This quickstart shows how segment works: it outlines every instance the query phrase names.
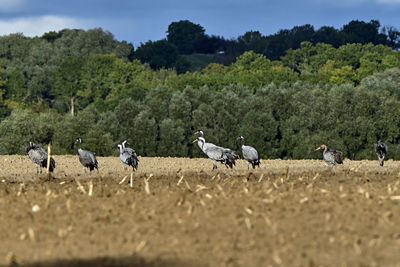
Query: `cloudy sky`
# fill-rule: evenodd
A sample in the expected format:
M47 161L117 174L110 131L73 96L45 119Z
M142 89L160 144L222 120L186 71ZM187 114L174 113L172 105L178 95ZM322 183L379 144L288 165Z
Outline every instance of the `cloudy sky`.
M264 35L274 34L281 29L289 29L297 25L312 24L316 29L325 25L340 28L352 20L362 20L368 22L372 19L379 20L383 26L393 26L400 30L400 0L204 0L198 1L184 0L62 0L0 0L0 35L18 32L28 36L40 36L47 31L56 31L66 28L88 29L98 27L113 33L117 40L125 40L131 43L136 47L149 40L158 40L166 37L167 26L172 22L187 19L204 27L207 34L223 36L228 39L237 37L250 30L258 30Z

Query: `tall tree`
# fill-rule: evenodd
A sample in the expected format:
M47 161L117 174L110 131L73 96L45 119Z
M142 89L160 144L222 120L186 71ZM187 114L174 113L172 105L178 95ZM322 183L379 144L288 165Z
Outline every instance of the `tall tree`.
M342 31L346 37L346 42L351 43L360 43L365 44L370 42L374 44L377 44L386 42L384 34L379 34L380 23L376 20L372 20L367 23L363 21L353 20L347 24L343 26Z
M194 50L194 43L204 37L205 33L204 29L201 25L193 23L188 20L182 20L178 22L173 22L168 26L167 35L167 40L177 46L179 53L184 54L191 54Z
M64 59L64 60L56 70L55 73L55 86L52 92L59 102L61 99L69 103L69 109L71 114L74 115L75 111L75 105L76 95L78 91L82 89L81 86L81 81L82 69L85 61L81 58L71 56Z

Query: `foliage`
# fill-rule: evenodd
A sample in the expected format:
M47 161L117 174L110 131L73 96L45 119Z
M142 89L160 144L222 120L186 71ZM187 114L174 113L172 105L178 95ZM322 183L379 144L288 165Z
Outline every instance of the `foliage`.
M205 34L205 30L201 25L193 23L187 20L180 20L182 21L172 23L168 26L167 35L167 40L178 48L179 53L184 54L190 54L194 52L194 47L196 42L198 42L204 38Z
M382 44L383 33L378 33L379 23L352 22L340 31L327 27L315 31L311 25L298 26L290 30L283 30L274 36L266 37L254 30L239 37L237 43L217 37L209 38L201 26L185 21L172 25L170 38L141 45L137 50L133 59L131 45L116 41L111 34L100 29L51 32L39 38L29 38L16 34L0 37L0 154L23 153L27 142L32 141L44 146L51 142L55 154L76 154L75 140L79 137L83 140L82 146L95 152L98 156L117 155L116 145L126 139L142 156L204 156L201 150L193 143L195 130L203 129L207 141L239 151L238 135L244 135L246 144L256 147L262 158L318 158L322 156L313 150L323 143L340 150L350 159L374 158L373 145L378 139L388 142L391 151L400 150L400 52ZM180 49L187 51L216 51L222 47L232 55L241 51L231 64L211 63L193 72L195 55L182 55ZM350 43L342 45L337 40L341 38L359 40L367 33L371 34L371 43ZM178 41L189 27L197 33L183 40L185 44L180 48L170 40ZM278 60L272 60L267 53L286 50ZM327 43L317 43L307 40L316 36ZM397 43L395 30L391 28L392 42ZM391 152L390 157L397 159L398 155ZM212 46L212 39L219 45ZM230 57L227 53L219 57Z
M173 68L178 60L178 48L172 43L165 40L160 40L155 42L149 41L142 45L136 50L135 57L144 63L148 63L151 68L155 69L166 68Z

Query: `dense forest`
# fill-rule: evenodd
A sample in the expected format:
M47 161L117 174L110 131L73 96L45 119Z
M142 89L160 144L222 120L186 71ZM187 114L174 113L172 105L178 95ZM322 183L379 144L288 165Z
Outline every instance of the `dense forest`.
M257 148L262 158L316 158L322 156L313 150L323 143L341 150L349 159L375 158L373 144L379 139L388 142L391 158L400 159L400 144L400 33L393 27L381 27L378 21L363 22L353 21L339 29L324 26L317 30L308 24L268 36L252 31L232 40L206 35L203 27L188 21L180 21L169 24L166 38L158 41L149 41L135 49L132 44L115 40L113 34L99 29L83 30L69 29L47 33L40 37L29 38L19 34L0 36L0 154L24 153L24 148L30 140L43 145L51 142L56 154L76 153L74 142L78 136L82 138L82 146L104 156L118 153L116 144L127 138L141 156L202 156L201 151L192 143L194 130L203 129L207 141L238 150L237 135L244 135L246 143Z

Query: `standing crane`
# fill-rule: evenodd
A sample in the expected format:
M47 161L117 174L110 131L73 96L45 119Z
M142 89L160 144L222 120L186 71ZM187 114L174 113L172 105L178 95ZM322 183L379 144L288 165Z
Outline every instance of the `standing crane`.
M122 142L123 143L118 145L118 146L120 150L120 159L124 166L125 171L126 170L128 166L132 166L132 171L130 177L130 187L133 187L133 174L138 167L138 164L139 160L137 156L135 151L131 148L124 146L128 143L126 139Z
M79 137L76 141L78 144L78 150L79 160L81 164L82 164L84 168L89 168L90 170L90 172L96 168L98 172L98 163L96 158L95 153L94 153L90 151L81 149L80 147L82 142L80 138Z
M118 146L120 150L120 159L124 166L125 171L127 168L127 166L131 166L133 171L137 170L139 160L136 153L134 149L127 147L125 147L125 144L128 143L127 140L125 140L121 143L123 144L118 144Z
M373 146L375 147L375 151L378 157L380 164L380 166L382 166L384 165L384 161L388 152L388 146L383 142L380 141L380 140Z
M330 166L333 166L337 164L341 164L343 163L343 159L342 152L338 151L339 150L328 149L328 147L324 144L320 146L315 150L323 150L323 158L326 163Z
M39 173L39 166L43 168L47 168L48 155L46 151L36 144L32 142L29 142L29 145L26 147L26 151L30 160L33 161L36 165L37 173ZM50 164L49 168L50 172L53 172L55 167L55 161L51 156L50 158ZM42 173L42 169L40 169L40 173Z
M237 157L237 156L235 153L235 152L228 148L219 147L212 143L209 143L205 142L204 136L204 132L202 130L198 130L195 134L198 134L200 138L204 138L204 142L198 141L197 142L200 149L205 153L205 150L213 147L217 147L223 150L224 152L224 160L219 162L224 163L227 168L229 168L227 167L233 168L233 165L235 165L235 161Z
M260 163L257 150L253 147L244 145L244 137L242 136L240 136L236 139L241 141L242 155L246 162L248 168L249 170L249 163L251 163L253 170L257 164L258 168Z
M233 168L233 165L235 165L236 154L232 151L228 149L214 145L215 144L206 143L204 137L198 137L193 142L193 143L197 142L200 148L213 162L213 170L218 168L216 162L220 162L224 164L228 169L228 167Z
M204 136L204 132L201 130L199 130L194 133L199 135L198 141L197 142L200 149L206 154L205 150L213 147L217 147L223 150L224 152L224 160L219 162L224 163L227 168L229 168L227 167L233 168L233 165L235 165L235 161L237 157L237 154L236 156L235 152L228 148L219 147L212 143L209 143L205 142ZM203 140L200 139L202 138Z

